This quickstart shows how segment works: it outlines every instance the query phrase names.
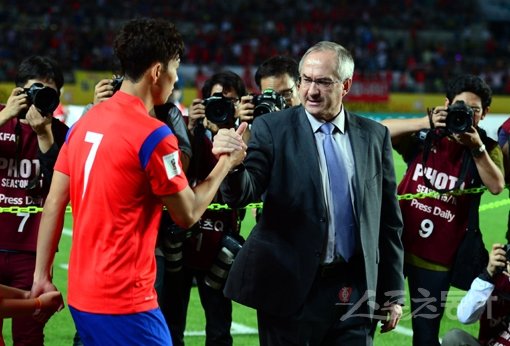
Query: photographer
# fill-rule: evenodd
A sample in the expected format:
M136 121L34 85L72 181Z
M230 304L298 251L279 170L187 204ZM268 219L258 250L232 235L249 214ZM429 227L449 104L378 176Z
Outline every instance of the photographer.
M471 346L490 345L508 345L510 332L510 282L509 277L510 269L508 246L501 244L493 244L486 270L479 275L472 283L470 289L462 299L457 309L457 316L460 322L468 325L480 320L480 327L478 340L470 334L460 329L452 329L443 337L442 346L458 346L467 345Z
M68 127L58 120L52 117L52 113L58 105L60 92L64 82L63 75L57 63L48 57L32 56L22 61L18 68L15 84L5 106L0 107L0 207L42 207L48 192L53 172L53 168L60 148L63 144ZM30 291L33 280L37 237L41 213L9 213L5 212L0 214L0 284ZM44 345L44 323L35 320L30 316L19 316L12 319L12 334L14 344Z
M437 198L411 199L399 200L404 222L403 240L405 253L404 272L408 279L413 317L413 345L439 345L438 335L440 323L452 275L452 268L457 250L468 230L479 230L478 211L481 193L462 193L462 190L484 186L493 194L499 194L504 188L501 148L477 125L489 112L493 92L481 78L471 75L460 75L450 81L447 88L445 104L432 109L425 117L413 119L395 119L382 121L390 130L394 147L403 157L408 167L398 189L399 195L435 191L444 192L460 189L462 194L456 196L444 194Z
M298 65L297 61L288 56L278 55L270 58L261 63L255 74L255 81L258 87L262 91L262 95L248 95L241 97L241 101L236 114L240 121L252 122L255 116L263 114L262 112L271 112L294 106L297 106L301 104L297 90L299 75ZM266 99L272 107L264 107L260 108L260 100L266 90L273 90L276 94L269 92ZM246 129L243 138L247 144L250 137L250 130ZM254 97L258 97L257 102L254 101ZM286 103L282 105L280 99ZM260 110L256 111L258 105Z
M242 240L239 235L241 214L236 210L207 210L196 225L189 231L175 228L168 231L166 239L163 243L163 251L167 258L164 295L161 299L161 305L171 332L174 345L183 345L187 311L193 281L196 281L201 302L205 312L206 322L206 345L232 345L232 338L230 332L232 317L232 305L230 300L224 297L222 290L228 271L220 269L229 265L241 245ZM235 106L241 96L245 95L246 91L242 79L232 71L218 72L206 81L202 89L203 99L195 99L189 109L188 128L191 134L193 156L187 174L187 178L192 186L204 180L216 163L216 158L211 154L212 143L209 133L215 133L221 128L231 128L235 121ZM222 196L218 193L212 202L223 204Z

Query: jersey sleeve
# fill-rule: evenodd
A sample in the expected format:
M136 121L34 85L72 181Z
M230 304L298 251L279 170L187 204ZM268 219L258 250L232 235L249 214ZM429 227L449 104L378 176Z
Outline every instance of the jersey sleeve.
M152 191L155 195L162 196L174 194L184 189L189 184L184 173L179 157L179 151L176 137L167 126L163 126L152 133L145 142L140 151L140 157L143 168L148 176Z
M54 168L54 170L58 171L64 174L69 176L70 174L68 158L68 144L66 141L62 146L59 152Z

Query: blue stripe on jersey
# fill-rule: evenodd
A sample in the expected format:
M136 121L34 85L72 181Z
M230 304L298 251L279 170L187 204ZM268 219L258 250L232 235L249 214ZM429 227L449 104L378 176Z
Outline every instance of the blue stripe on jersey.
M69 137L71 132L74 127L75 124L73 124L68 130L65 137L65 142L68 144Z
M154 150L159 143L167 136L172 134L171 129L166 125L162 125L162 126L153 131L145 140L141 147L139 154L139 158L143 169L145 169Z

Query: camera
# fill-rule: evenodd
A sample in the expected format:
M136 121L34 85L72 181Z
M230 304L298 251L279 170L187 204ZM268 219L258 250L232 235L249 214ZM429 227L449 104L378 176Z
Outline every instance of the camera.
M253 114L254 118L263 114L269 113L281 110L288 107L284 97L272 89L266 89L260 94L254 95L251 103L255 106Z
M58 92L53 88L44 86L42 83L34 83L28 88L24 88L24 92L28 97L29 105L33 104L40 112L43 116L52 115L55 110L58 106L60 101ZM19 116L23 119L26 113Z
M506 254L506 261L509 262L510 262L510 244L506 244L503 249L505 250Z
M447 131L452 134L459 133L463 133L470 130L470 129L473 124L473 117L474 113L471 107L467 106L464 101L460 100L447 107L447 114L445 122Z
M204 99L202 102L205 107L205 114L207 119L212 122L216 124L228 124L233 122L235 114L235 108L233 103L230 98L225 97L221 92L217 92L212 94L209 98Z
M112 78L112 82L111 85L113 88L113 93L117 92L120 88L124 78L123 76L115 76Z
M221 289L225 282L233 262L237 254L242 247L241 242L237 239L230 235L226 234L222 237L221 247L219 252L204 280L208 286L214 289Z
M185 229L178 226L173 221L169 221L167 226L161 229L163 240L162 245L162 249L166 262L166 271L171 272L177 272L182 269L183 261L183 249L185 240L201 232L201 231L197 224L189 229ZM169 220L168 216L166 220Z

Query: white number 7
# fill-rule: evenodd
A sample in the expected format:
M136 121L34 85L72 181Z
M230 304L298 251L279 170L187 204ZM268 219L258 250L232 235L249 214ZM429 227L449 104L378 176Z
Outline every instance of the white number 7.
M98 148L103 138L103 134L87 131L84 141L88 143L92 143L91 148L86 160L84 168L84 183L82 197L83 199L86 190L91 169L97 153Z
M30 215L30 213L23 213L19 212L21 213L17 213L17 216L23 217L22 221L21 221L19 226L18 228L18 232L23 232L23 229Z

